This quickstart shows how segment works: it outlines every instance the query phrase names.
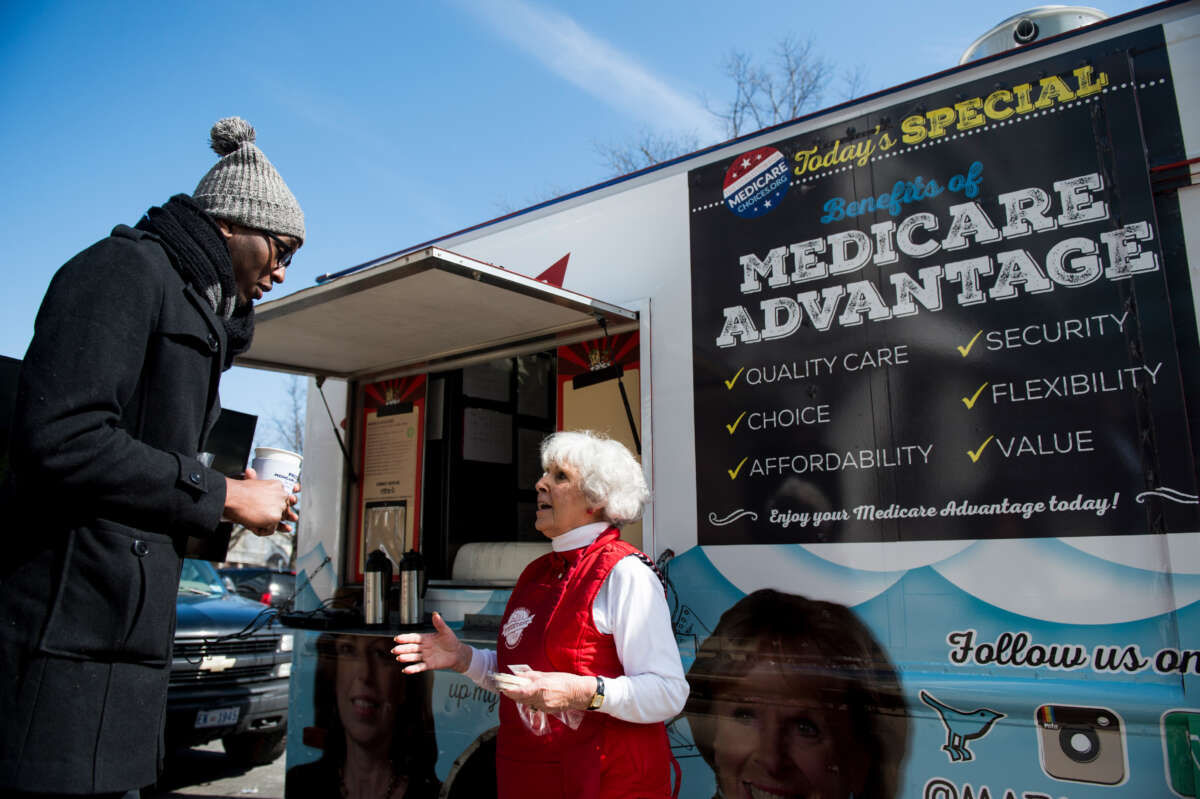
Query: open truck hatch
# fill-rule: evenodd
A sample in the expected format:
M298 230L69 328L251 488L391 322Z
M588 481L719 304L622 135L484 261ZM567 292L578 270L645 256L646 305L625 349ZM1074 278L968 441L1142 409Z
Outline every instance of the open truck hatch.
M612 333L636 324L638 313L432 246L381 264L258 306L255 313L255 331L251 348L237 359L237 365L348 379L357 379L404 371L439 371L467 359L551 347L595 335L602 325Z

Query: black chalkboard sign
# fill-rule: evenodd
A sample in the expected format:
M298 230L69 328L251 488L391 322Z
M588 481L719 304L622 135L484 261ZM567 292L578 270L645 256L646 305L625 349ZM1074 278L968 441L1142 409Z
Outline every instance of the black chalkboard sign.
M913 99L893 107L746 151L689 173L697 504L701 545L1063 536L1196 530L1197 484L1187 395L1177 352L1196 347L1186 263L1163 244L1180 234L1149 182L1147 155L1161 163L1183 158L1177 111L1160 30L1154 29ZM1153 139L1179 152L1147 153L1141 125L1161 126Z

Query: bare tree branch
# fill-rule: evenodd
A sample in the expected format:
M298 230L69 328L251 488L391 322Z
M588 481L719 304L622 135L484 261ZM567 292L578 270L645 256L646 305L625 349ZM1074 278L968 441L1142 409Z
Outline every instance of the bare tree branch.
M811 40L800 40L789 36L779 41L774 48L772 61L766 65L755 64L745 52L732 51L724 62L724 73L734 82L734 96L723 110L708 109L725 123L726 133L732 138L747 132L796 118L806 111L819 106L833 73L833 64L816 53Z
M867 78L864 67L860 64L851 69L845 70L842 75L842 99L846 101L855 99L863 95L866 90L867 82Z
M560 185L547 183L541 189L528 192L524 200L515 200L506 196L493 200L493 205L499 215L505 215L537 205L557 198L567 194L570 190Z
M282 411L272 414L270 421L280 446L302 454L303 450L305 413L307 393L307 385L299 376L291 375L288 380L284 396L284 406Z
M302 454L304 447L304 431L307 397L307 382L298 376L293 375L288 380L283 398L282 410L272 414L269 420L276 434L276 442L283 448ZM295 523L292 532L275 532L284 549L289 553L289 567L294 570L296 562L296 533L299 523ZM241 538L249 531L239 527L234 530L234 536Z
M777 43L768 62L760 65L743 51L731 51L723 61L724 74L733 82L733 97L723 106L715 107L705 100L705 108L724 123L725 133L729 138L791 120L822 106L826 93L834 88L835 66L818 54L811 39L803 40L788 35ZM626 174L698 149L709 142L700 142L696 136L669 136L643 129L631 143L615 144L593 144L603 164L615 175ZM863 68L859 66L841 75L843 99L852 99L862 93L866 80Z
M694 134L682 134L670 136L655 133L647 129L642 129L636 140L630 144L618 144L594 142L593 146L600 157L603 164L615 175L624 175L696 150L701 146L698 137Z

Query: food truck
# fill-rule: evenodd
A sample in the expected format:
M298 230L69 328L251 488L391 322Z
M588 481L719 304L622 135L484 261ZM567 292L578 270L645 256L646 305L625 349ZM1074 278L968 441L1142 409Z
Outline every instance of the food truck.
M1200 259L1200 3L1171 1L1056 35L1037 37L1037 17L1019 19L1026 44L788 122L325 276L314 286L258 307L256 339L241 364L310 375L299 551L302 588L289 622L299 626L292 679L287 769L311 769L341 748L329 659L362 657L363 641L391 635L354 615L369 554L383 548L397 565L410 549L423 558L424 612L439 611L472 646L493 647L510 588L525 564L549 548L533 527L539 441L555 429L600 429L638 452L654 497L642 521L624 531L664 572L680 657L693 689L721 634L738 641L735 611L757 601L755 619L781 623L770 640L722 675L726 689L766 661L784 676L783 701L756 703L746 689L668 721L682 797L834 794L823 779L852 771L853 795L937 799L1193 796L1200 794L1200 350L1194 270ZM432 762L444 797L488 795L499 699L456 673L439 672L395 701L367 696L359 722L396 711L391 729ZM811 641L798 617L812 608L843 621L829 636L877 656L805 656L841 645ZM756 758L773 759L769 791L738 771Z

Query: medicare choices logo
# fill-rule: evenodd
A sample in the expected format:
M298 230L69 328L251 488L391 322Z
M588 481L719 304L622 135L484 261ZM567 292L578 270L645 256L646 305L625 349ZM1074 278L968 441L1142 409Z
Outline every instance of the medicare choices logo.
M728 208L740 217L753 218L761 216L777 206L790 187L789 168L786 157L773 147L763 147L737 156L725 174L723 189L723 197Z
M527 608L519 607L512 613L504 624L501 631L503 637L508 648L515 648L519 642L525 629L532 623L534 616Z

